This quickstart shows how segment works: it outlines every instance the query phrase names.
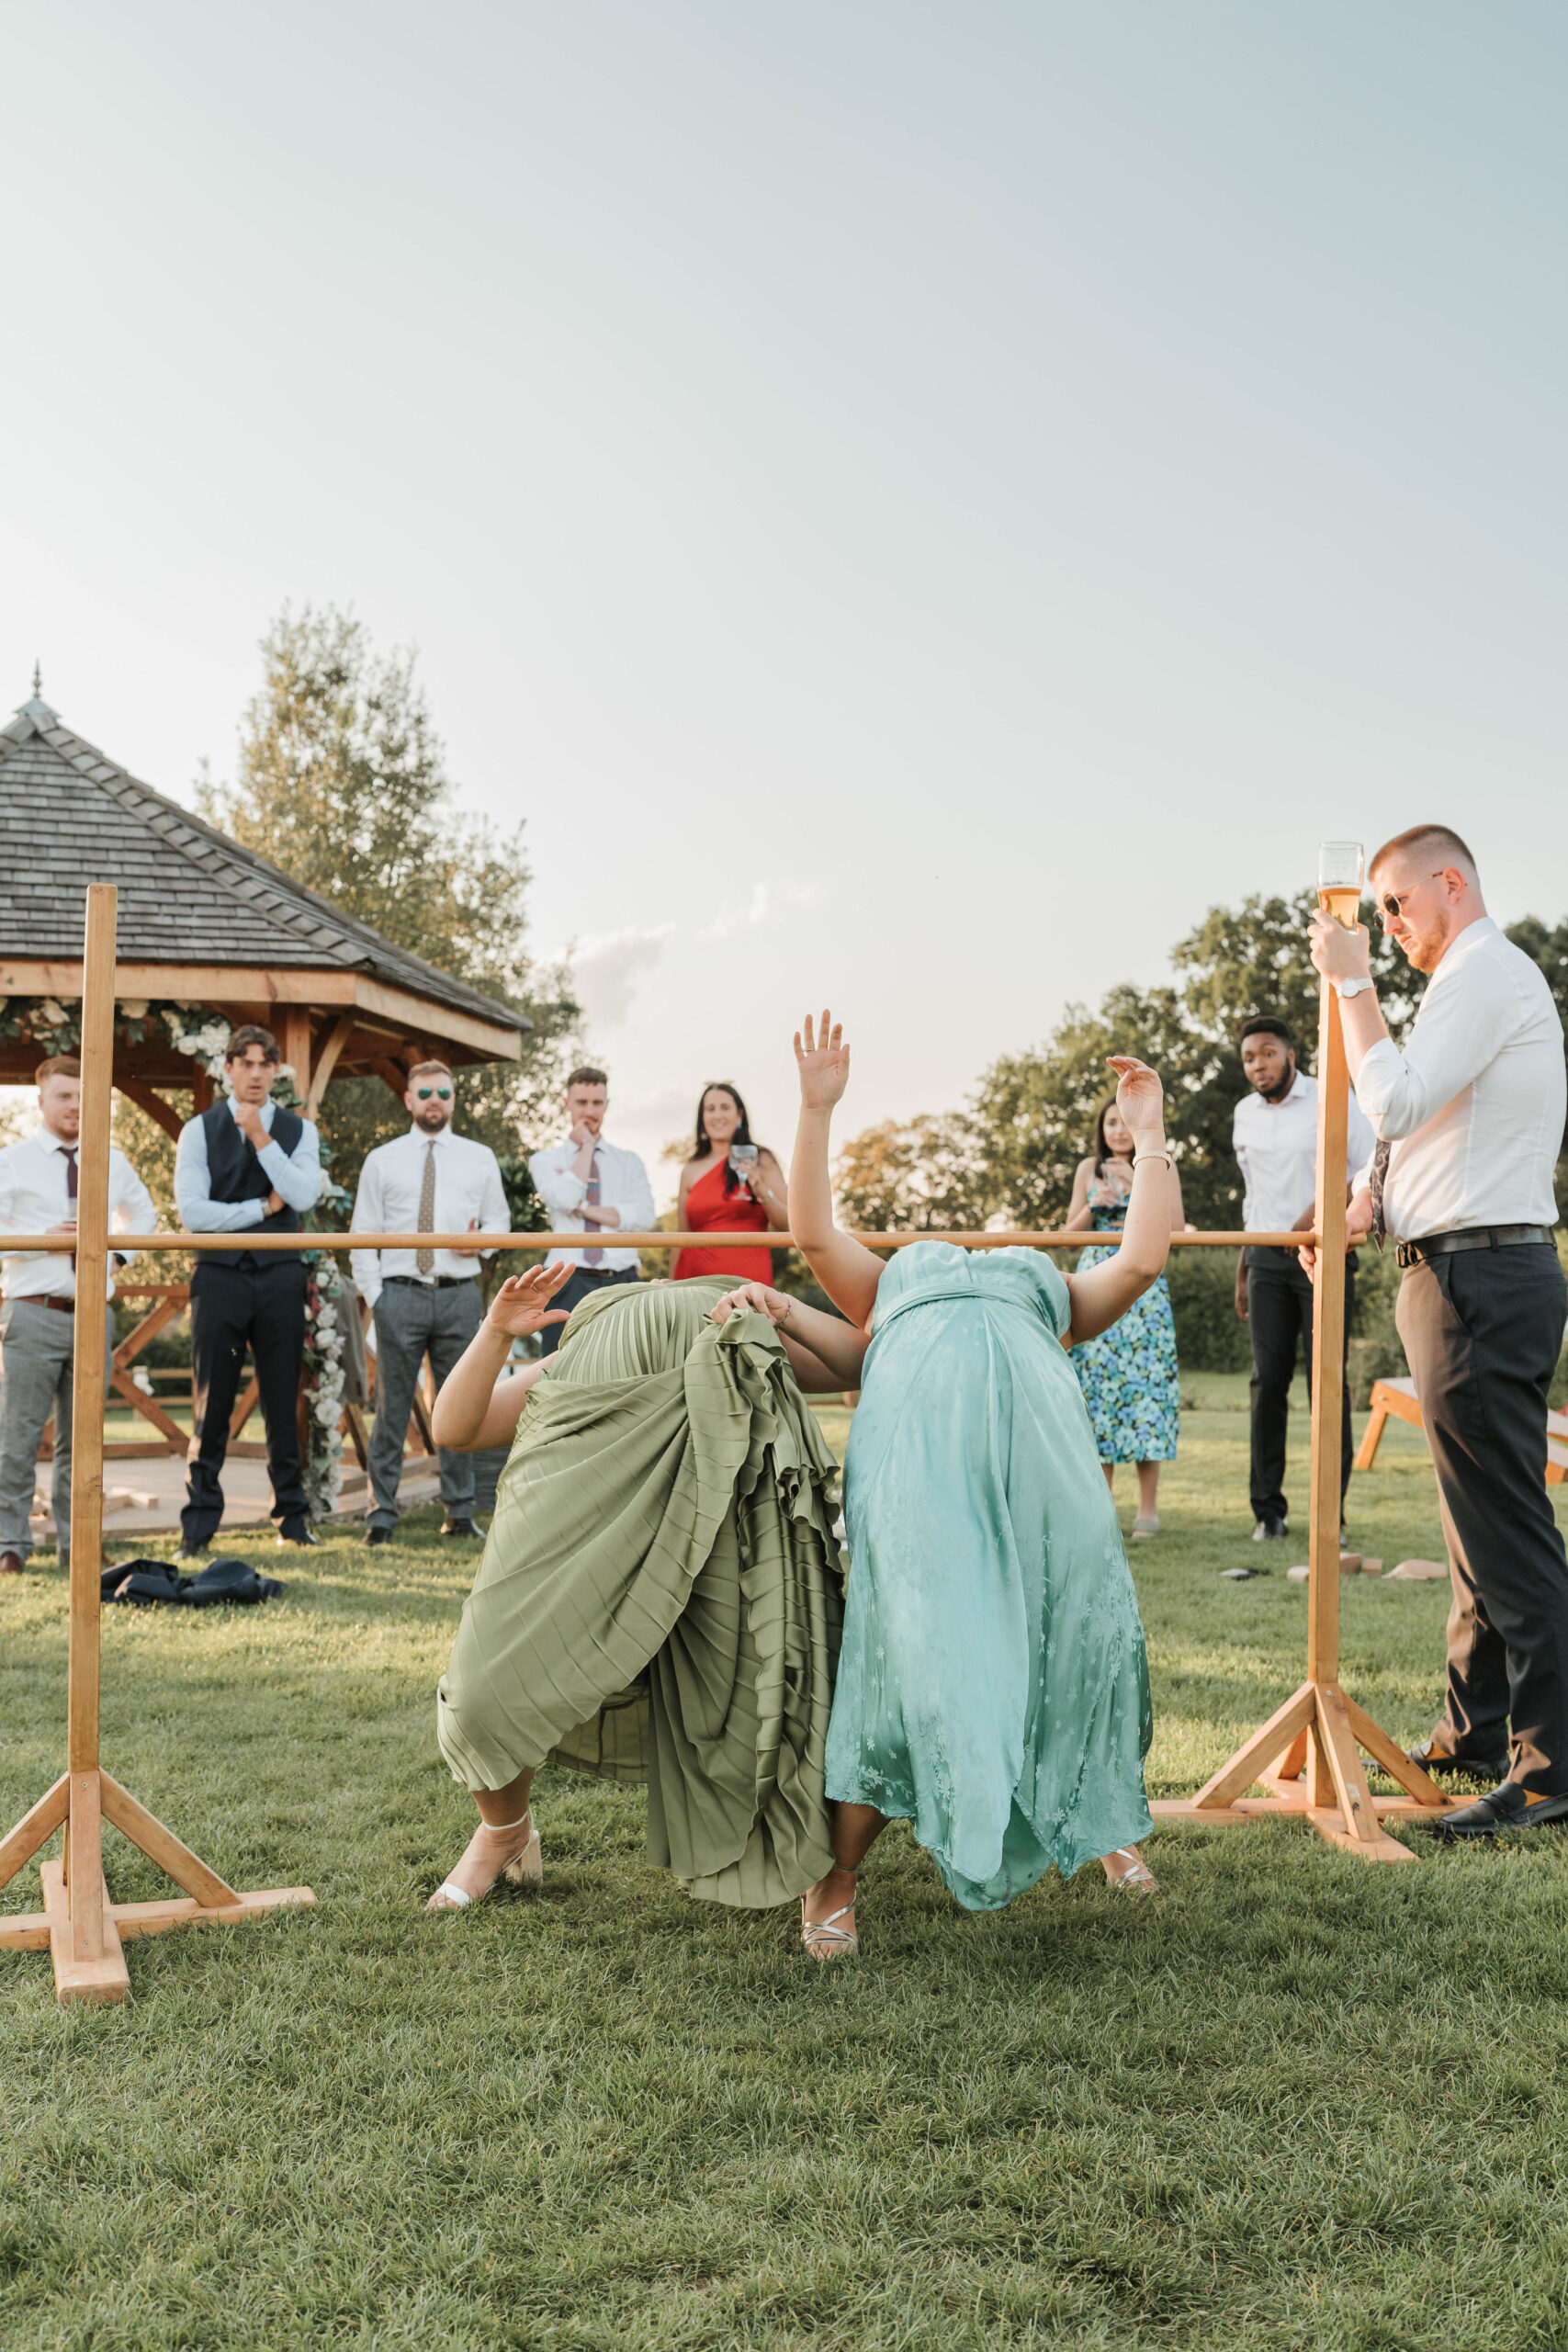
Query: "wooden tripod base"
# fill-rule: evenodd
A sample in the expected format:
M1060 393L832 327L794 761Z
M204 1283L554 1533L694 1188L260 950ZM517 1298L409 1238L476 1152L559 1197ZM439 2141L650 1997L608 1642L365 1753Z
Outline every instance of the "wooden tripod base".
M1416 1857L1382 1826L1385 1818L1409 1813L1431 1818L1472 1799L1448 1796L1335 1682L1307 1680L1191 1799L1154 1801L1149 1807L1154 1817L1238 1825L1284 1815L1303 1815L1321 1836L1363 1859L1384 1863L1407 1863ZM1361 1750L1405 1793L1392 1797L1373 1796L1367 1785ZM1248 1799L1243 1792L1260 1783L1270 1794Z
M45 1906L42 1912L0 1917L0 1950L51 1950L59 2000L111 2003L126 1999L130 1987L122 1943L195 1922L234 1922L284 1905L309 1905L316 1899L308 1886L239 1894L100 1768L62 1776L0 1844L0 1884L6 1883L63 1822L67 1826L66 1856L40 1866ZM187 1892L183 1898L116 1905L109 1896L100 1863L100 1829L107 1819ZM73 1868L73 1846L83 1866Z

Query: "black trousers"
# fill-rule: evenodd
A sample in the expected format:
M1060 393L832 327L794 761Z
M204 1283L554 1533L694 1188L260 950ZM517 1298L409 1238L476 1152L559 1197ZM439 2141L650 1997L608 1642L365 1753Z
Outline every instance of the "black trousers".
M1313 1284L1292 1250L1270 1248L1247 1250L1247 1291L1252 1347L1250 1498L1255 1519L1287 1518L1288 1505L1283 1487L1287 1451L1288 1396L1301 1347L1310 1398L1313 1374ZM1342 1507L1353 1459L1349 1396L1347 1384L1343 1404L1341 1492ZM1354 1260L1347 1260L1345 1324L1347 1345L1354 1298Z
M272 1517L290 1528L306 1520L306 1499L296 1405L305 1338L306 1270L302 1262L263 1259L261 1263L223 1265L203 1257L193 1272L191 1290L195 1441L188 1468L187 1498L180 1517L186 1542L205 1543L217 1531L224 1512L220 1478L247 1342L253 1351L266 1436L268 1466L274 1496Z
M1437 1477L1452 1581L1446 1713L1436 1732L1439 1747L1481 1759L1502 1752L1512 1724L1513 1777L1531 1793L1568 1793L1568 1560L1545 1485L1547 1394L1562 1340L1568 1289L1553 1247L1529 1245L1439 1256L1405 1271L1395 1319L1414 1376Z
M549 1303L552 1306L569 1311L604 1286L636 1283L639 1277L635 1268L614 1271L577 1266L562 1288ZM541 1354L547 1356L555 1352L567 1328L564 1324L546 1326L540 1332Z

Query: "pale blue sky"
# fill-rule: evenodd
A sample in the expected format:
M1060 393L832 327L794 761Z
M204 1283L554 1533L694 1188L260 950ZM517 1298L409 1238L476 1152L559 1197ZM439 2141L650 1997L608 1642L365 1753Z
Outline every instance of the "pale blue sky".
M0 378L0 704L22 700L35 653L64 717L160 788L184 795L203 754L226 770L263 628L285 598L350 602L382 640L412 641L466 795L531 827L538 944L581 938L594 1043L612 1065L623 1139L658 1149L708 1077L733 1076L781 1143L791 1126L787 1032L807 1001L841 1002L858 1046L848 1125L953 1102L983 1066L1122 976L1148 980L1210 901L1309 880L1316 840L1441 816L1472 837L1497 912L1568 911L1563 685L1564 97L1568 19L1560 1L1029 5L386 5L51 3L0 9L6 93L0 189L9 328Z

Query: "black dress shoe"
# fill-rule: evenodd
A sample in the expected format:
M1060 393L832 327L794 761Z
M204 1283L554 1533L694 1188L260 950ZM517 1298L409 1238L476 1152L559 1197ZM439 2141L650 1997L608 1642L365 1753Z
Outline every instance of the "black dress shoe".
M1288 1532L1288 1522L1283 1517L1262 1518L1256 1522L1252 1540L1257 1542L1283 1540Z
M1459 1772L1500 1782L1507 1778L1510 1761L1507 1751L1483 1758L1473 1758L1441 1749L1430 1739L1407 1751L1407 1759L1431 1773Z
M368 1547L373 1547L389 1544L392 1540L392 1530L378 1525L367 1527L363 1542Z
M203 1559L209 1556L210 1538L197 1542L183 1540L176 1551L175 1557L180 1560L189 1560Z
M300 1548L319 1546L321 1539L304 1522L285 1523L276 1535L276 1548Z
M454 1537L481 1540L481 1532L471 1519L457 1519L444 1522L439 1532L443 1537Z
M1448 1815L1434 1824L1435 1834L1442 1838L1469 1839L1491 1837L1501 1831L1525 1830L1568 1823L1568 1793L1542 1797L1531 1803L1523 1788L1510 1780L1505 1780L1475 1803Z

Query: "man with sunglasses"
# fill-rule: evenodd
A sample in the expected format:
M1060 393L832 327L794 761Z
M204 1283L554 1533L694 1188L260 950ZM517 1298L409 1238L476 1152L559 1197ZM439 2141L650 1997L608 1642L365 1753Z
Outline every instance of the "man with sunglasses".
M1568 1560L1545 1486L1547 1393L1562 1344L1568 1292L1556 1253L1553 1178L1568 1103L1562 1025L1545 976L1486 913L1472 855L1449 829L1424 825L1387 842L1370 868L1379 919L1428 983L1404 1051L1391 1041L1369 973L1370 935L1319 914L1312 919L1312 960L1339 991L1348 1057L1359 1101L1380 1141L1349 1207L1350 1239L1393 1238L1404 1273L1395 1318L1419 1396L1438 1487L1452 1580L1446 1713L1413 1760L1498 1777L1497 1787L1438 1825L1445 1837L1470 1838L1568 1820Z
M453 1250L360 1250L350 1253L354 1282L373 1312L377 1365L376 1411L368 1463L371 1497L366 1540L370 1546L388 1544L400 1516L399 1492L407 1428L424 1358L430 1359L437 1392L479 1328L481 1310L478 1275L482 1246L478 1240ZM453 1135L454 1081L444 1063L427 1060L412 1067L403 1101L412 1119L410 1130L367 1155L349 1227L355 1232L496 1234L510 1231L510 1218L498 1162L487 1146ZM476 1538L474 1456L442 1448L439 1454L444 1536Z

